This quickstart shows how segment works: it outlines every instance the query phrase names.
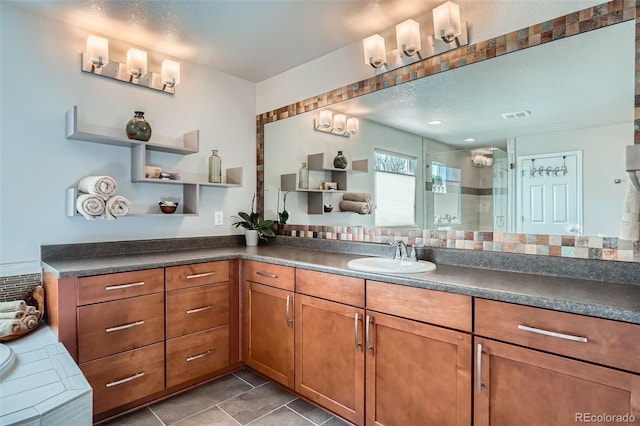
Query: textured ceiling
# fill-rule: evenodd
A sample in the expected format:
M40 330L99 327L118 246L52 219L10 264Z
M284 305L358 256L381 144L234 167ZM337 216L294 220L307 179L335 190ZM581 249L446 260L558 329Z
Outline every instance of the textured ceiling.
M9 1L3 0L18 7L90 30L110 37L127 41L182 59L201 64L250 81L259 82L388 28L406 19L427 13L442 1L434 0L365 0L182 0L178 1L148 0L31 0Z

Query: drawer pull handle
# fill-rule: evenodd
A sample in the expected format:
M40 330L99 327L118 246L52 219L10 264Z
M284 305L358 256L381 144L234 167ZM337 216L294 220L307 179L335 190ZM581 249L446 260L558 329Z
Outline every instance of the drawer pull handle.
M359 317L359 313L356 312L354 318L354 343L356 351L358 351L360 346L362 346L362 344L359 340L359 323L360 319Z
M264 277L273 278L273 279L277 278L277 275L272 273L269 273L258 271L257 270L256 274Z
M586 337L577 336L550 331L542 329L534 328L519 324L517 329L521 330L543 335L553 337L579 342L586 343L589 341Z
M108 383L105 385L107 388L115 386L126 383L133 380L137 379L145 375L143 371L132 376L119 380Z
M481 395L482 387L482 344L477 344L477 360L476 371L477 393Z
M142 325L144 324L144 321L139 321L135 322L119 326L108 328L106 330L107 333L118 331Z
M287 295L286 302L286 326L289 327L292 322L292 321L290 318L290 310L291 296L289 295Z
M367 315L366 314L365 329L365 337L366 353L373 352L373 347L370 343L370 326L373 322L373 318L371 316Z
M105 287L105 291L117 290L122 289L134 287L142 286L146 283L143 280L142 282L138 282L126 284L109 286Z
M189 362L202 358L206 356L213 355L211 354L215 353L215 349L211 350L209 350L201 354L196 355L192 356L186 358L186 361Z
M209 272L196 274L188 275L185 277L188 279L192 279L206 277L215 275L216 273L214 270L213 272Z
M208 306L192 309L186 311L187 314L191 314L200 312L211 309L215 308L215 305L208 305Z

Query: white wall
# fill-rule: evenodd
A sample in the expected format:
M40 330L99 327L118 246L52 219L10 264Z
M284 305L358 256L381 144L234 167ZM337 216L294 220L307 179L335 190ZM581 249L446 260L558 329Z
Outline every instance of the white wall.
M579 150L583 151L582 179L583 185L583 235L618 236L622 210L618 207L623 205L627 177L625 173L625 147L633 138L633 123L574 130L559 131L552 133L516 137L516 155L518 156ZM621 183L616 184L615 179L620 179Z
M364 63L362 45L359 41L329 54L258 83L256 109L257 114L273 110L335 89L374 76L376 71ZM469 43L474 44L510 32L596 5L604 3L604 0L534 0L500 1L491 2L474 0L458 0L462 20L468 22ZM421 23L421 31L423 39L432 30L430 12L424 16L415 18ZM395 48L395 29L391 28L381 34L385 39L388 52Z
M88 33L82 29L28 13L1 1L1 49L0 88L1 92L0 169L0 276L39 272L40 244L52 244L216 235L241 233L230 226L231 218L239 210L247 210L255 187L255 84L206 68L182 61L182 81L173 96L81 72L80 59ZM112 222L65 216L65 190L86 175L105 174L115 178L119 186L118 193L130 199L136 207L153 205L162 196L181 196L180 187L130 182L130 149L65 139L65 112L75 104L79 106L81 121L86 124L112 128L115 135L124 135L124 126L135 110L142 110L152 126L155 137L175 137L177 144L184 132L200 129L200 153L183 157L156 153L150 160L177 171L199 174L204 182L207 178L207 158L213 148L219 149L224 168L242 166L244 187L227 189L207 187L200 190L200 215L196 217L124 217ZM213 226L214 210L224 211L225 226Z

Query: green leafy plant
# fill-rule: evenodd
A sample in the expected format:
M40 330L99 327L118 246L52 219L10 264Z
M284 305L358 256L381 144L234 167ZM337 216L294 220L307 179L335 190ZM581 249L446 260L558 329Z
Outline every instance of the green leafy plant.
M250 213L244 212L242 211L238 212L238 216L233 216L238 220L231 225L237 228L240 227L250 230L257 230L259 237L266 240L266 237L276 236L271 228L273 224L273 220L260 220L260 212L255 211L254 207L256 195L254 193L252 200Z
M283 193L283 210L282 212L278 211L278 213L279 223L284 225L287 221L289 218L289 213L286 209L286 198L289 192L290 191L287 191ZM278 189L278 200L277 204L278 204L277 210L279 210L279 202L281 189Z

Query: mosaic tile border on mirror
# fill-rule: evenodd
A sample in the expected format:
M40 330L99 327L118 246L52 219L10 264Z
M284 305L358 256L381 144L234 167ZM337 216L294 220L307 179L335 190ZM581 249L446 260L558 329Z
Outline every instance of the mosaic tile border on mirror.
M405 67L390 71L272 111L256 116L257 184L257 207L260 212L264 209L264 125L369 93L530 47L627 21L636 19L636 57L640 51L640 0L615 0L610 2L582 10L462 48L420 61ZM278 234L287 236L378 243L386 243L400 238L410 243L432 247L555 256L573 258L634 262L640 262L640 241L631 241L610 237L540 235L461 231L438 231L426 229L402 229L347 226L284 225L278 228ZM635 111L634 144L640 144L640 66L636 65Z

